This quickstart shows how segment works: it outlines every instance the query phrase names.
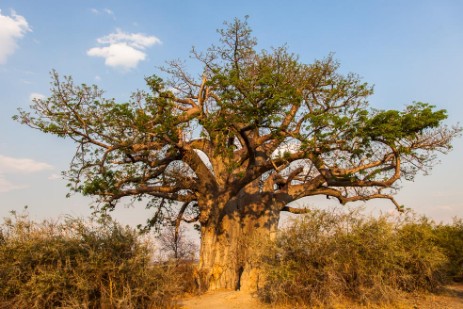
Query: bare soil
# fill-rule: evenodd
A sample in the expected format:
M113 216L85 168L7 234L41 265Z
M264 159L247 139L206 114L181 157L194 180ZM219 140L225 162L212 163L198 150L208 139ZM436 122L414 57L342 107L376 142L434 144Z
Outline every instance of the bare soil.
M419 295L413 296L407 299L406 304L412 305L408 308L425 309L463 309L463 283L458 283L460 284L455 284L446 286L443 291L438 294Z
M211 292L198 296L194 296L186 297L179 302L180 308L187 309L254 309L282 309L291 308L291 306L273 306L260 303L257 298L246 292L232 291L217 291ZM362 307L358 305L346 304L339 304L336 309L382 308L413 309L463 309L463 283L446 286L445 289L438 294L415 294L402 297L395 305L391 306L374 307L370 306Z
M225 309L241 309L250 308L255 309L276 308L260 303L258 299L249 293L237 291L220 290L218 291L208 292L202 295L198 296L187 297L180 301L180 308L185 309L212 309L216 308Z

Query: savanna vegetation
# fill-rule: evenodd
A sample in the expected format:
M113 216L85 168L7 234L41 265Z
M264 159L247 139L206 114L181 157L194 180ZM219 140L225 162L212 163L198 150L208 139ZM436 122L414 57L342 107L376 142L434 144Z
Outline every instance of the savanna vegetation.
M456 220L451 224L437 224L426 218L407 215L396 218L383 216L367 217L357 211L341 212L314 211L290 223L280 231L274 241L266 243L247 243L255 248L253 256L247 256L249 263L260 265L264 283L256 293L263 303L304 307L334 308L340 304L393 306L407 293L438 293L444 284L463 279L462 220ZM188 239L172 239L172 229L160 235L161 241L153 245L152 239L128 227L123 227L107 217L103 220L68 218L60 222L52 221L34 222L25 214L14 214L4 220L0 230L0 308L177 308L179 299L186 293L199 293L194 274L194 263L191 254L192 245ZM155 252L156 247L166 253L160 258Z
M35 129L72 140L76 146L76 153L66 174L73 191L94 197L102 210L110 210L129 199L142 202L154 212L147 222L148 226L157 226L174 221L177 232L182 222L195 222L199 228L201 241L197 277L200 290L228 289L255 290L262 285L259 266L248 259L254 248L248 245L255 237L267 242L275 235L281 213L305 214L309 209L292 207L294 201L319 195L338 200L340 204L386 198L400 211L404 209L394 198L398 180L411 180L418 173L430 171L437 153L445 153L451 149L453 139L461 133L461 127L444 125L447 113L427 103L417 102L405 106L403 110L383 110L370 108L368 100L374 89L354 74L341 74L339 64L331 55L307 65L285 47L259 51L247 21L235 19L219 31L220 41L205 51L192 50L192 57L200 63L202 70L196 74L189 72L182 61L170 61L155 75L145 79L149 90L134 92L128 103L105 98L98 86L77 85L71 77L61 77L53 71L51 93L48 98L36 99L29 110L20 110L15 119Z
M0 231L0 308L159 308L173 308L175 298L182 293L189 290L193 282L191 265L170 259L158 260L152 239L141 236L137 230L122 226L107 217L102 220L70 218L60 221L33 222L26 213L13 213L11 217L5 218Z
M418 217L408 214L395 219L387 216L373 217L365 217L354 211L348 213L316 211L297 220L281 231L275 242L270 244L259 257L265 268L266 284L258 291L262 300L275 303L287 303L328 308L347 301L355 304L372 305L391 305L396 303L404 293L439 292L443 285L452 281L463 279L461 236L462 229L461 220L457 220L451 225L437 224L424 217Z

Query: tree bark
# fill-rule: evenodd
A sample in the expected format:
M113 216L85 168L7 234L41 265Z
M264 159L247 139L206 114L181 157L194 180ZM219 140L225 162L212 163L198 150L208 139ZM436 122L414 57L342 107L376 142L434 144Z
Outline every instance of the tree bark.
M255 259L256 249L263 247L255 244L262 244L274 238L277 229L280 213L272 199L272 194L266 193L257 181L244 188L237 196L226 203L219 215L215 218L210 218L207 223L201 226L201 239L200 258L197 281L200 291L226 289L256 291L262 283L262 278L260 274L258 260Z

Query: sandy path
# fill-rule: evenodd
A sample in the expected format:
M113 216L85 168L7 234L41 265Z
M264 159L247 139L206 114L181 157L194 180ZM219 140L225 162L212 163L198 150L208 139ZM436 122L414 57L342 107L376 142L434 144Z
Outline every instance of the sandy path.
M248 293L236 291L214 291L198 296L193 296L182 299L179 303L182 309L257 309L284 308L261 304L255 297ZM402 305L390 307L392 308L398 308L441 309L463 309L463 283L446 286L442 294L436 295L428 294L415 296L409 295L399 300ZM355 305L345 305L341 305L336 308L344 308L348 309L359 308L372 308ZM380 308L388 308L387 306Z
M248 293L236 291L214 291L216 292L207 293L203 295L184 299L180 302L181 308L186 309L213 309L217 308L224 309L240 309L247 308L258 309L271 308L268 306L266 306L259 303L258 300Z

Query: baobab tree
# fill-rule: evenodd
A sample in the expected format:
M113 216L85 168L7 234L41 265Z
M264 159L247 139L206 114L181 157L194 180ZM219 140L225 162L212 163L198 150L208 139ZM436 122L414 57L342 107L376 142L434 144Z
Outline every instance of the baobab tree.
M96 86L75 85L71 77L61 78L53 71L51 94L48 98L35 100L30 111L20 110L17 120L33 128L73 140L78 148L66 174L74 191L94 196L104 209L113 209L125 196L144 201L155 212L147 223L154 226L175 215L177 227L183 221L199 223L201 240L198 280L204 289L255 287L258 270L247 258L252 248L246 246L247 240L254 237L269 238L276 229L281 212L304 213L309 210L290 206L291 202L304 198L320 195L336 199L342 204L375 199L388 199L400 211L401 207L394 198L398 179L412 179L419 171L426 172L434 165L436 153L445 153L451 149L451 142L462 130L458 127L445 127L446 111L424 103L413 103L402 110L370 110L368 100L374 90L356 75L339 73L339 65L331 56L306 65L284 47L261 51L256 51L256 42L246 21L236 19L219 32L221 42L202 52L192 51L194 58L202 64L203 70L198 76L189 74L180 61L169 62L161 69L164 79L154 75L145 79L149 90L135 92L129 102L119 104L113 99L106 99Z

